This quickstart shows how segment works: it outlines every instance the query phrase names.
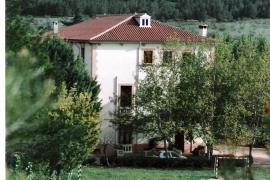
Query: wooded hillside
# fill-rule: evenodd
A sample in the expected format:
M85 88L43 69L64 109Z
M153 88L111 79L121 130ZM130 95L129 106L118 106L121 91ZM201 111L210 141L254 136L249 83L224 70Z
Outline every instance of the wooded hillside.
M156 19L164 20L173 19L193 19L204 20L208 18L215 18L219 21L228 21L235 20L247 17L248 18L270 18L270 0L191 0L150 0L152 1L144 0L79 0L26 0L7 0L7 5L11 2L16 2L19 7L21 7L21 14L25 15L42 16L46 15L57 16L72 16L78 8L81 13L90 16L94 16L98 14L124 14L138 12L146 12L152 15Z

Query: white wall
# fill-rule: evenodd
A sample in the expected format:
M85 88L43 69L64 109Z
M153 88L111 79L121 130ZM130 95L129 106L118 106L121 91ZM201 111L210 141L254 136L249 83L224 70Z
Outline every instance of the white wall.
M72 48L74 53L74 57L77 58L80 54L80 44L78 43L72 43Z
M119 96L119 89L121 85L131 85L135 87L136 78L138 74L138 64L141 64L143 55L143 49L153 49L155 59L158 59L160 46L162 45L156 44L147 44L143 45L139 43L122 43L124 44L116 43L102 43L96 46L96 55L95 59L96 61L96 65L95 69L97 80L101 87L100 98L102 101L102 105L103 109L101 113L101 116L103 120L102 127L102 136L109 136L115 143L117 138L117 134L115 130L111 127L109 122L112 117L111 113L115 110L115 105L113 100L115 99L115 95ZM135 139L133 140L137 142L142 140Z
M86 67L85 65L87 72L88 70L89 74L91 74L91 70L92 66L91 68L92 63L91 62L92 46L90 44L86 43L84 44L85 50L85 61ZM72 43L72 48L74 53L74 57L77 58L79 55L80 57L81 44L79 43Z

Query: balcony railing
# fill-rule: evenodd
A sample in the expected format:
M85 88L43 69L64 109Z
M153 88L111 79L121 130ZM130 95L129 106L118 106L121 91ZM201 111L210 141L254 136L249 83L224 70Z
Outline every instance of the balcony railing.
M133 152L132 145L133 144L122 144L123 149L124 153L132 153Z
M119 107L120 114L121 113L130 113L132 110L132 108L130 107Z

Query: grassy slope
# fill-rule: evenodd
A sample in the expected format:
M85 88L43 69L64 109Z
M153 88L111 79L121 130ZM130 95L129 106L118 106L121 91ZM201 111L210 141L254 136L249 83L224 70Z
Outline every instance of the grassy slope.
M212 20L207 21L206 24L208 24L209 34L215 34L213 33L222 34L229 34L233 36L234 37L238 37L243 34L251 34L256 36L260 36L260 35L269 39L270 39L270 19L251 19L247 20L244 20L232 22L216 22ZM168 24L190 31L194 33L198 33L198 28L199 22L197 21L169 21Z

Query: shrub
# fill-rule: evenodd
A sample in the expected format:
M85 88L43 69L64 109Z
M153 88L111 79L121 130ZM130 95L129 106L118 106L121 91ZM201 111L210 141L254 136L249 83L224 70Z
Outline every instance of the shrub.
M116 157L112 156L108 158L111 165L119 166L132 167L145 167L166 168L188 168L186 167L192 168L213 167L214 165L214 157L212 157L209 161L209 159L205 157L191 156L186 159L165 159L150 157L132 156ZM226 160L221 160L219 164L220 167L233 166L244 167L245 165L245 160L239 159L228 159ZM106 165L106 161L104 157L101 157L100 162L102 165Z
M89 156L83 161L82 165L91 165L95 163L96 162L96 158L92 157L89 157Z
M64 86L59 96L58 100L53 109L49 111L49 122L38 128L40 135L34 136L32 148L37 152L29 153L34 155L32 158L41 162L48 162L51 171L56 170L58 176L61 171L65 170L67 173L83 161L96 146L99 138L100 126L99 114L95 112L93 104L96 103L91 101L91 94L87 93L78 93L75 87L68 92Z

